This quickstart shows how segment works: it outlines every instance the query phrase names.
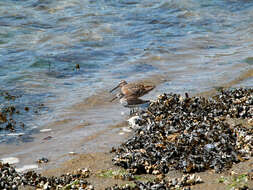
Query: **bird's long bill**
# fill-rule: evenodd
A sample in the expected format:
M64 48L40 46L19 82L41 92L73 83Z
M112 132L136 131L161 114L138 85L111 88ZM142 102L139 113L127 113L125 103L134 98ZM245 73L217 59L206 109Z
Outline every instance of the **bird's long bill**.
M110 89L110 93L111 93L118 88L119 88L120 85L117 85L116 87L111 90Z
M116 96L109 101L112 102L116 99L117 99L117 96Z

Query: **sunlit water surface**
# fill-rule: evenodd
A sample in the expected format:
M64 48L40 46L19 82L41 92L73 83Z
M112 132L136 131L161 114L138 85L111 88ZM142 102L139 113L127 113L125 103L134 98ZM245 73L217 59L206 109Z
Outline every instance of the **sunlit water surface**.
M0 5L0 88L22 96L13 102L0 98L1 106L12 103L20 107L28 105L34 107L44 102L45 106L37 115L32 111L22 113L16 118L25 122L26 128L17 128L17 133L21 132L29 135L38 130L49 122L59 119L58 115L66 108L75 104L102 91L108 90L121 80L134 81L156 76L163 76L165 82L155 88L154 95L164 92L184 93L185 91L196 93L208 90L234 79L248 69L252 69L253 31L253 2L245 0L172 0L165 1L151 0L136 1L132 0L60 0L25 0L21 1L9 0L1 0ZM15 136L7 136L9 131L0 131L0 142L12 142ZM237 86L252 87L253 79L249 78ZM29 137L17 138L23 141L29 141ZM76 64L80 65L80 70L75 69Z

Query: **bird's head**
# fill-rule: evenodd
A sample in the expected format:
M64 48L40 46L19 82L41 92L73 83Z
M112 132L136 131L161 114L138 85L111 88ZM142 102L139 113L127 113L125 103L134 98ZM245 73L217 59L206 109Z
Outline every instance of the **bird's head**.
M121 87L127 84L128 83L124 80L121 80L118 86Z
M124 80L120 81L120 82L116 87L109 91L112 92L118 88L120 87L120 88L127 84L128 83Z

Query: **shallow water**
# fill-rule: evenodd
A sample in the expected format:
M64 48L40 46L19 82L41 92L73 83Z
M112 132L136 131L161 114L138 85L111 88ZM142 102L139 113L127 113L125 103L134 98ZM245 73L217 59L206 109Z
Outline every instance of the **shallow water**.
M192 94L210 90L235 80L246 72L253 69L252 53L253 47L253 2L245 0L181 0L171 0L165 1L149 0L137 1L133 0L119 1L103 0L99 1L89 0L27 0L21 1L5 0L0 2L0 89L22 96L15 101L11 102L0 97L0 104L4 105L12 103L19 107L29 106L34 110L42 102L45 106L37 113L23 111L16 119L25 123L25 129L17 128L15 133L25 133L25 135L9 135L9 131L0 131L0 142L4 147L6 143L11 143L14 151L23 146L22 155L26 147L23 142L32 142L41 137L36 136L40 129L51 127L53 131L62 130L61 136L55 143L64 144L65 135L69 132L68 126L76 126L83 121L94 124L94 129L87 127L81 132L71 132L67 135L70 140L92 136L98 131L108 132L108 127L116 123L126 116L121 116L120 112L128 110L115 106L108 108L110 95L106 92L123 79L130 81L147 80L155 83L158 87L148 96L152 98L160 93L167 92L183 93L186 91ZM253 87L253 78L251 73L235 83L230 83L237 87ZM90 150L100 150L95 139L88 146ZM71 151L74 146L69 145L70 148L62 149L54 154ZM12 151L2 149L2 154L9 155ZM56 127L56 123L63 124L62 128ZM111 147L109 139L105 147ZM80 65L80 70L75 69L76 64ZM77 151L88 151L79 147ZM110 111L110 109L118 109L121 111ZM88 116L81 116L89 112Z

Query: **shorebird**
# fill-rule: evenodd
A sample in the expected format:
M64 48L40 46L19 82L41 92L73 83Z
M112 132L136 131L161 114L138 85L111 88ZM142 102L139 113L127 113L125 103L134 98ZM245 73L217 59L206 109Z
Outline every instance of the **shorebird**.
M151 102L149 101L151 100L143 100L134 96L125 96L120 93L118 93L111 101L111 102L115 100L116 99L120 99L120 103L125 107L130 108L130 115L131 115L135 112L135 108L138 108Z
M118 88L122 89L121 90L121 99L123 96L127 96L129 97L131 96L135 98L136 99L146 94L155 88L155 86L153 85L145 85L141 83L128 83L124 80L122 80L117 86L110 91L111 93Z

